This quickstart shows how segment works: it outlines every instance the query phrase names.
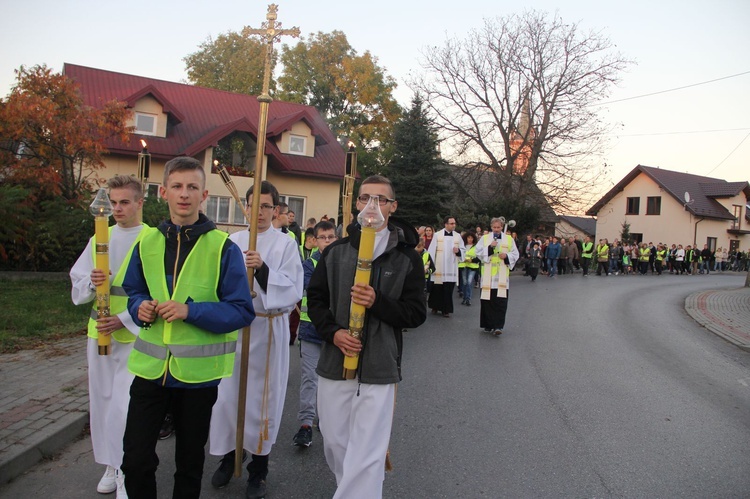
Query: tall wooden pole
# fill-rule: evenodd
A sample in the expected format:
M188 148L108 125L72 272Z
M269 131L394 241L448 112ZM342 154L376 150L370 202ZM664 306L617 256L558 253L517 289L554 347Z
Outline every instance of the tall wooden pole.
M271 72L271 62L273 54L273 43L280 40L281 36L287 35L297 38L300 34L300 30L297 26L290 29L281 29L281 23L276 22L278 6L270 3L265 21L260 29L243 28L242 35L246 37L253 35L260 35L266 43L266 48L262 94L258 96L259 108L256 160L254 173L253 196L249 229L249 249L255 252L257 245L257 237L258 215L260 207L260 197L261 183L264 176L263 166L267 128L268 107L272 99L269 93ZM235 467L234 476L239 478L242 473L242 457L244 446L245 409L247 394L247 382L250 330L249 326L243 329L239 382L237 426L236 433ZM248 281L252 295L254 295L254 272L253 268L248 268Z

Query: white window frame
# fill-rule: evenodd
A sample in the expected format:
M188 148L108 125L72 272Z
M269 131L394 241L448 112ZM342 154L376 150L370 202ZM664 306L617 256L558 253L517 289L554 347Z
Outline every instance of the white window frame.
M157 127L157 123L158 117L156 114L146 113L136 111L134 114L134 121L135 129L134 133L142 135L148 135L152 136L156 135ZM147 130L138 128L138 117L147 117L153 119L153 126L151 130Z
M145 187L144 197L146 198L151 197L153 190L153 196L156 197L160 202L161 200L159 193L159 188L162 184L149 182Z
M243 210L246 204L246 199L241 199L242 205L242 209L238 206L236 202L231 203L232 207L232 223L236 225L246 225L247 221L243 213Z
M305 136L295 135L289 134L289 153L296 155L306 155L306 149L307 137ZM300 151L293 150L292 144L297 140L301 141L302 147Z
M297 196L283 195L279 195L280 202L286 203L289 207L290 210L295 212L295 220L301 227L305 224L300 222L304 219L304 215L306 210L306 198ZM295 204L290 203L290 200L293 200ZM298 205L301 206L301 210L297 208Z
M226 196L208 196L206 203L206 216L215 223L226 224L231 223L229 222L231 211L231 198ZM225 205L226 209L226 217L221 217L222 205ZM211 206L213 200L215 200L215 206Z

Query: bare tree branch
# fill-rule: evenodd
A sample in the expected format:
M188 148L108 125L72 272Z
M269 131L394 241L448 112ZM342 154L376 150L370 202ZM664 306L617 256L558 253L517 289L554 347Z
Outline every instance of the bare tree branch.
M455 163L482 163L495 170L506 185L497 187L503 195L523 197L532 183L539 187L555 209L571 210L586 202L605 165L600 157L609 127L592 109L591 104L607 98L619 75L631 62L613 50L612 42L599 31L583 32L577 24L567 24L558 16L531 11L487 21L481 29L473 31L464 39L448 39L442 47L429 47L422 52L422 73L409 82L410 87L424 98Z

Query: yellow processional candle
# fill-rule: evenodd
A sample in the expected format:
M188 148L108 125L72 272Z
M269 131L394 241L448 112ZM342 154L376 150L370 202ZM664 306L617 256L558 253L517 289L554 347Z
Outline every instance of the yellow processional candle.
M359 283L370 284L376 231L382 227L385 221L379 207L378 196L371 196L366 206L357 217L361 228L361 234L357 260L357 266L354 280L355 284ZM349 334L356 339L361 339L366 317L366 309L364 305L357 304L352 301L350 306L349 329ZM343 369L343 379L355 379L359 361L359 355L344 356Z
M109 217L114 212L105 188L100 188L89 209L91 213L95 218L95 268L102 270L107 277L102 284L97 286L96 291L97 318L110 317L110 292L109 269L109 255L108 251L109 241ZM98 355L110 355L111 335L98 334Z

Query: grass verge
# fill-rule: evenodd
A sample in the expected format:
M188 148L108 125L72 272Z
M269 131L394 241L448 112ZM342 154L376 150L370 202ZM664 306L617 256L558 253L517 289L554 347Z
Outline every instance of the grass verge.
M78 335L84 335L91 304L76 306L72 303L70 293L70 282L66 280L3 280L0 284L3 288L0 298L0 308L3 317L0 323L0 353L6 353L31 348L52 340Z

